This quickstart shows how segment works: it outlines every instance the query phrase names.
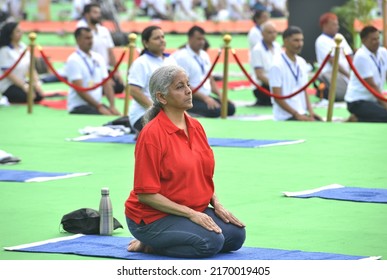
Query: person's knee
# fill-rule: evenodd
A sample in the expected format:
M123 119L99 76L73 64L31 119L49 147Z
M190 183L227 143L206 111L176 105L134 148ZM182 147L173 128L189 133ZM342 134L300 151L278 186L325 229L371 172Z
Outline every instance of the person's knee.
M210 232L212 233L202 239L203 242L196 248L198 256L199 257L210 257L215 255L221 251L223 247L225 239L223 235L224 234L218 234L214 232Z
M224 247L222 251L235 251L240 249L244 243L246 236L245 228L237 228L237 229L233 231L233 234L227 242Z

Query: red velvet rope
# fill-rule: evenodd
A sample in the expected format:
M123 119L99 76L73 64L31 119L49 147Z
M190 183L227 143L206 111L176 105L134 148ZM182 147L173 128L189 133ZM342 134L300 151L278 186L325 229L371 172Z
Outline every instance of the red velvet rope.
M387 97L386 97L382 94L378 92L367 83L360 75L357 70L354 66L351 58L350 55L345 55L346 58L350 67L358 79L368 91L372 94L377 98L383 101L386 101Z
M237 63L250 82L258 89L267 95L278 99L285 99L290 98L298 94L308 88L317 78L320 74L323 68L328 61L330 57L331 52L328 53L328 54L322 63L319 69L312 78L309 82L300 89L293 93L285 96L274 94L262 87L253 80L247 72L240 61L236 54L234 49L233 48L232 53Z
M7 77L14 69L24 56L26 54L27 50L27 48L26 48L15 63L14 64L13 66L9 68L4 72L2 76L0 76L0 80L1 80Z
M126 52L126 48L123 52L119 60L112 71L110 72L108 76L99 83L87 88L81 87L78 86L67 81L65 78L58 74L54 68L41 48L39 48L39 50L41 54L43 59L49 68L58 79L62 82L66 84L71 87L77 91L84 92L96 89L104 84L110 79L112 78L115 72L116 72L124 57Z
M217 56L210 69L206 76L200 84L194 89L192 91L193 94L197 92L203 85L210 76L214 68L220 57L222 50L223 49L220 49Z

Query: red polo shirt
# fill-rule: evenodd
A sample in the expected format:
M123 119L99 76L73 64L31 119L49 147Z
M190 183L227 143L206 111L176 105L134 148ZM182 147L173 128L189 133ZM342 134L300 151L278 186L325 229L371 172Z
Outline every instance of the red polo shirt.
M125 215L139 224L142 220L147 224L166 216L167 214L139 202L136 194L143 193L153 194L158 193L177 203L202 212L207 207L214 192L213 176L215 163L213 152L209 145L203 128L199 122L185 114L189 137L171 122L162 109L157 116L143 128L138 138L135 149L134 187L125 203Z

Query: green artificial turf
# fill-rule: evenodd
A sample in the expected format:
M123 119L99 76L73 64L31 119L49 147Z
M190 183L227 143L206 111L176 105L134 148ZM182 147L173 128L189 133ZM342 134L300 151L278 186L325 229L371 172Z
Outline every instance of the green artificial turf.
M387 258L387 209L385 204L350 202L314 198L308 199L286 198L282 196L282 191L298 191L335 183L368 188L387 188L385 136L387 132L387 126L383 124L332 122L306 122L245 121L229 119L200 119L209 137L268 139L288 140L305 139L304 143L294 145L252 149L213 147L216 160L215 181L217 194L223 204L247 225L247 237L245 246L324 252ZM115 118L107 116L85 116L69 115L66 111L56 110L38 105L34 106L32 114L27 114L26 105L13 105L9 107L0 107L0 148L22 159L19 164L11 166L0 166L1 169L45 171L50 172L93 172L88 176L38 183L0 182L0 228L0 247L12 246L70 235L60 231L59 223L64 214L80 208L98 208L101 187L109 187L115 216L126 228L114 231L115 236L131 236L126 226L124 211L124 202L132 188L134 160L134 145L105 143L85 143L66 141L66 138L79 136L78 130L87 126L99 126ZM73 260L102 259L75 255L11 252L0 250L0 260ZM56 45L75 45L72 36L61 34L38 34L37 43L43 46ZM252 89L228 90L228 97L233 101L254 102ZM271 108L239 106L236 115L271 115ZM174 48L185 42L185 36L167 34L168 48ZM247 48L247 42L242 35L234 35L231 46L235 48ZM61 83L43 84L45 91L66 90L67 86ZM216 48L222 45L221 35L207 35L212 48ZM52 4L53 19L57 19L60 8L69 9L70 3ZM343 119L350 116L345 108L334 108L334 117ZM241 72L236 64L230 64L230 72ZM316 113L326 117L327 109L317 108ZM214 68L214 73L222 73L223 65L219 64ZM115 103L122 112L124 101L120 98ZM246 80L242 77L230 76L229 80ZM29 1L30 9L37 1ZM60 68L63 64L55 62L55 67ZM126 68L123 64L120 69L125 72ZM312 101L316 102L318 98L312 97Z
M216 160L215 178L216 191L222 203L246 224L247 233L246 246L314 251L367 256L381 255L385 260L387 255L387 227L385 220L387 209L384 204L349 202L313 198L309 199L284 198L281 191L296 191L323 186L332 183L369 188L386 188L387 177L384 163L386 156L384 137L387 131L385 124L345 123L314 123L259 121L240 121L228 119L200 119L209 137L224 137L266 139L306 139L304 143L286 146L262 148L235 148L213 147ZM100 126L114 118L107 116L79 116L69 115L65 112L34 105L33 114L27 114L26 106L14 105L9 107L0 107L0 118L4 120L0 125L0 148L22 158L21 163L13 166L1 166L2 169L31 170L53 172L93 172L88 176L38 183L0 182L0 214L1 234L0 247L12 246L69 235L59 231L59 223L62 216L71 211L86 207L98 209L101 187L110 187L114 210L114 215L126 228L114 231L116 236L130 236L125 224L124 202L132 187L134 159L133 155L134 145L123 144L70 142L64 139L79 136L78 130L87 126ZM12 252L0 251L0 259L92 259L88 257L72 255ZM119 99L118 108L124 103Z

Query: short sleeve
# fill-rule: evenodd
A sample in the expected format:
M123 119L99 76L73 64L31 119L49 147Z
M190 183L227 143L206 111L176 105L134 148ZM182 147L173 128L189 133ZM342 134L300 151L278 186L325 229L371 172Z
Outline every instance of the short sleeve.
M373 70L372 72L373 67L371 63L370 65L370 59L362 55L355 57L355 58L353 63L358 72L363 79L373 77Z
M145 67L141 60L138 59L134 61L129 70L128 83L131 85L140 86L138 87L145 88L146 86L146 80L147 82Z
M275 64L270 68L268 76L269 78L269 83L271 88L276 87L282 87L282 74L279 65Z
M147 136L141 135L145 137L140 136L136 144L135 151L135 158L134 181L134 193L158 193L161 187L160 180L160 170L162 155L160 148L157 147L148 141L143 140L146 139L150 140Z
M79 63L72 57L74 56L70 56L70 57L67 61L65 66L65 70L67 79L71 82L77 80L82 80L82 74L80 66L79 68Z

